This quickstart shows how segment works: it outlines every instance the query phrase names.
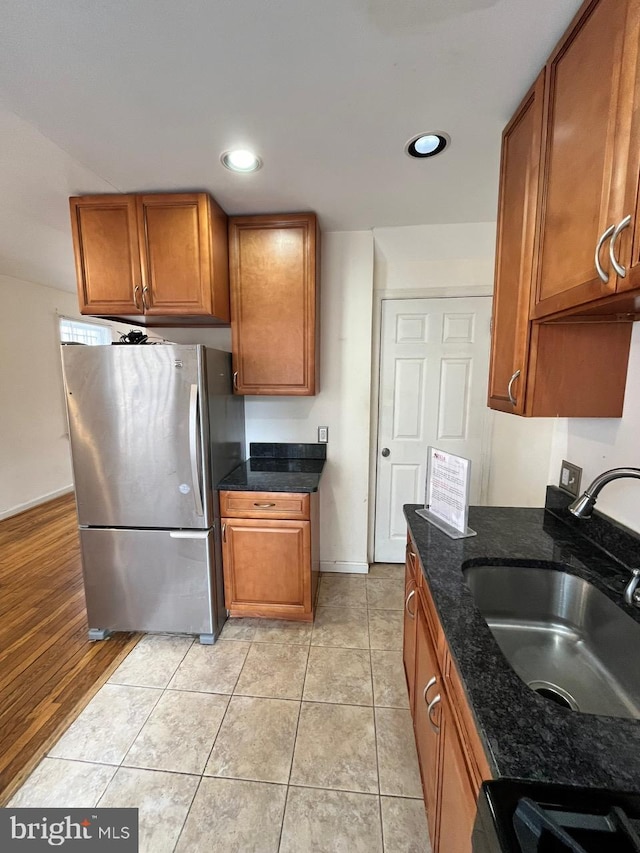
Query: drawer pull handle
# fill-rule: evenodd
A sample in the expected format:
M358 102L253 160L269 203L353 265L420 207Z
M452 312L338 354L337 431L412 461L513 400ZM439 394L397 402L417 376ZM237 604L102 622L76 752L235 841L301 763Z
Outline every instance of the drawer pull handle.
M234 371L233 374L233 386L234 390L238 390L238 371Z
M223 523L222 526L222 540L225 544L226 542L226 523Z
M133 296L135 308L140 311L140 306L138 302L138 295L140 291L140 285L135 285L133 292Z
M277 505L273 502L269 502L263 503L254 502L254 506L258 508L268 508L276 506Z
M603 268L600 259L600 255L601 249L604 243L613 233L615 229L615 224L607 228L600 237L595 250L595 265L598 275L605 284L609 281L609 275Z
M144 286L142 290L142 298L143 306L145 310L149 309L150 305L147 296L149 292L149 288L148 286Z
M415 596L415 589L408 594L405 604L405 609L407 613L411 619L415 619L415 610L412 612L409 608L409 603L414 596Z
M437 683L437 678L434 674L428 682L423 691L423 698L426 704L429 705L428 693L429 689Z
M626 276L626 268L620 264L615 255L615 245L620 232L630 225L632 219L631 215L627 215L615 228L612 235L609 247L609 251L611 263L617 274L623 278Z
M439 692L429 704L427 708L427 714L430 726L435 734L438 735L440 734L440 726L435 723L432 717L432 712L436 705L440 703L441 699Z
M512 388L514 383L521 373L521 370L516 370L509 381L508 386L507 392L510 403L514 406L518 405L515 397L512 392Z

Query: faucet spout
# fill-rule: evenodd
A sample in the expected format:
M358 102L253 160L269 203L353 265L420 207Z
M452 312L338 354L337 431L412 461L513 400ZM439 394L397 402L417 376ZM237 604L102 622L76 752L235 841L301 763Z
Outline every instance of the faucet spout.
M626 467L621 467L606 471L596 477L590 485L581 496L571 503L569 507L570 512L579 518L586 518L591 516L595 504L598 496L603 487L608 483L614 480L624 478L631 478L640 479L640 468Z

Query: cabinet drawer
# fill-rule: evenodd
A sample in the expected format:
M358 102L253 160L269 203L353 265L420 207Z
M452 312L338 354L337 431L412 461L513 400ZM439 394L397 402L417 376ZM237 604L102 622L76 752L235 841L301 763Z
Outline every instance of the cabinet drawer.
M220 491L220 511L222 517L247 518L267 518L272 517L280 519L310 520L310 497L308 493L302 493L227 491Z

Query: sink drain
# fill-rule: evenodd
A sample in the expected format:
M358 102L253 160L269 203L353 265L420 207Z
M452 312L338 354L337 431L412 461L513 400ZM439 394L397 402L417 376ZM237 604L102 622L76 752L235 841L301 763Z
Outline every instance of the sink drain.
M544 698L554 702L561 706L575 711L579 711L579 706L573 696L557 685L546 681L532 681L527 684L536 693Z

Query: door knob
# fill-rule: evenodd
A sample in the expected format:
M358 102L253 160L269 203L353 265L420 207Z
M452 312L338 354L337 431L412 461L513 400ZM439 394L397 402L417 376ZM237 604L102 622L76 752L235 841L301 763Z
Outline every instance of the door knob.
M387 447L383 448L381 452L382 456L386 458L387 457L390 455L390 451L389 448L385 448Z

